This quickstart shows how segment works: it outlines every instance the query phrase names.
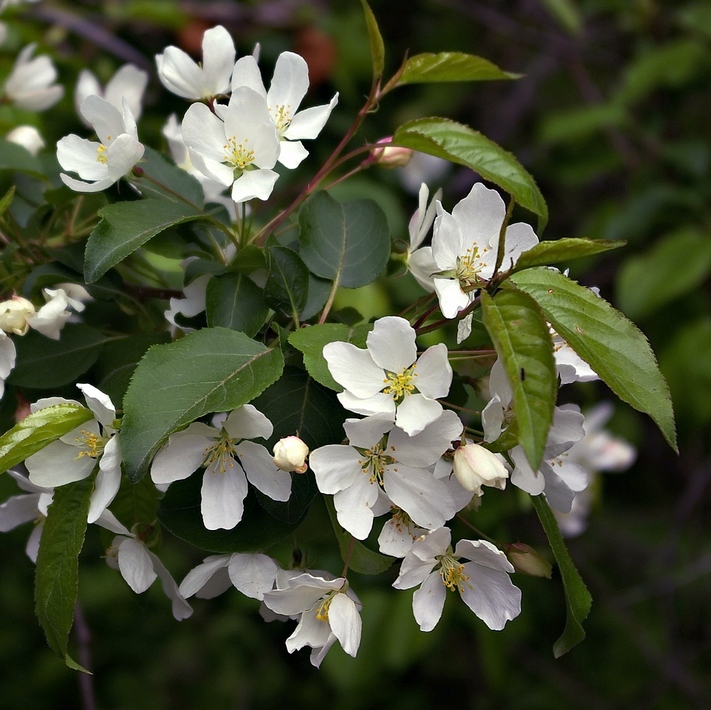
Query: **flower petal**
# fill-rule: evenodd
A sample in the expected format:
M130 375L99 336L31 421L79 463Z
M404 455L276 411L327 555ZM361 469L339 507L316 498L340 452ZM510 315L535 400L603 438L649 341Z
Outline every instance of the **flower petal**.
M264 594L273 588L277 570L277 566L273 559L263 554L248 554L234 553L231 558L228 568L229 576L234 586L244 595L254 599L263 600Z
M380 368L387 371L399 374L414 363L417 357L417 350L415 342L416 334L409 322L403 318L395 316L389 316L376 320L373 329L367 336L366 342L368 351L374 363Z
M278 468L269 452L261 445L251 441L242 441L235 449L241 465L250 483L261 492L276 501L287 501L291 493L291 474Z
M446 589L438 572L432 572L424 581L419 589L413 594L413 613L421 631L426 632L433 630L441 618L446 597Z
M243 502L248 492L247 480L241 468L234 466L223 473L206 471L204 475L201 490L201 511L205 527L210 530L234 528L242 518L244 506Z

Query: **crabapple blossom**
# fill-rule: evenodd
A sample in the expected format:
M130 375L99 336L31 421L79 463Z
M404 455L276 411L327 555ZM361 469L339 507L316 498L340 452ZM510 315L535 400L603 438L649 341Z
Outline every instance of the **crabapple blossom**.
M72 297L62 288L53 289L45 288L43 292L47 301L38 311L27 316L27 322L29 326L40 332L47 337L56 340L60 339L60 331L72 315L70 307L80 313L86 308L81 300Z
M468 443L457 448L454 453L453 469L455 477L463 487L478 496L483 496L482 486L487 485L504 491L509 474L502 457L475 443Z
M230 80L235 62L236 52L232 38L224 27L217 26L206 31L203 36L202 47L203 52L201 64L198 64L179 48L170 46L155 57L159 79L165 88L183 98L199 101L227 94L230 89Z
M407 513L403 509L391 506L392 515L385 523L378 538L379 549L381 553L400 558L404 557L418 538L427 533L427 529L417 526Z
M32 156L37 156L40 150L46 146L45 142L38 130L34 126L26 125L20 125L8 132L5 137L5 140L15 143L25 148Z
M396 425L413 437L442 415L442 405L436 400L448 394L452 379L452 370L448 360L446 345L442 343L429 347L418 359L415 341L416 332L405 319L394 316L378 319L366 339L367 349L361 349L350 343L336 341L323 346L323 354L332 376L346 390L338 395L338 399L346 409L364 415L385 414L395 421Z
M125 98L129 109L136 120L140 118L142 111L142 100L148 81L148 73L131 64L126 64L116 71L103 89L94 73L88 69L84 69L80 72L74 93L74 103L77 111L85 124L91 128L91 124L81 113L80 109L85 99L93 95L101 97L119 111L123 111L123 99Z
M94 470L98 461L99 470L90 502L88 522L94 523L113 500L119 490L121 475L121 459L119 435L116 425L116 411L109 397L90 384L76 384L84 395L87 405L94 415L94 419L86 422L26 459L25 464L29 472L29 479L34 485L46 488L53 488L87 478ZM31 411L35 412L52 405L63 403L79 403L59 397L52 397L38 400L31 407Z
M444 318L454 318L474 301L477 291L493 277L501 233L506 215L506 207L502 198L495 190L486 188L482 183L476 183L468 195L456 205L450 215L437 201L437 216L434 223L432 246L432 255L437 267L434 277L434 286ZM515 264L521 254L539 242L531 226L524 222L506 226L504 255L500 270L508 270Z
M348 656L355 657L360 643L362 624L359 612L362 606L357 596L349 587L346 579L342 577L334 578L326 572L306 572L281 579L288 585L265 593L264 602L267 608L276 613L298 619L297 627L285 643L289 654L305 646L312 647L310 659L314 667L319 667L325 655L337 639Z
M58 75L56 68L49 57L44 55L32 57L37 45L33 43L23 48L17 58L12 70L5 83L4 92L8 99L19 108L31 111L42 111L48 109L60 100L64 92L64 88L54 83Z
M231 197L237 203L256 198L265 200L270 196L278 176L274 169L280 150L279 136L272 120L264 97L247 87L240 87L233 92L227 105L214 103L215 114L205 104L197 103L190 106L183 119L183 136L193 166L206 176L226 186L232 186Z
M133 168L143 155L144 147L138 140L135 119L125 98L122 103L123 108L121 112L100 96L91 95L81 104L80 113L95 130L100 142L86 140L72 133L57 142L57 158L60 164L65 170L77 173L83 180L79 180L63 173L59 174L62 181L73 190L80 192L97 192L105 189L116 182Z
M244 87L249 87L265 99L281 143L281 148L278 159L281 164L290 169L296 168L308 154L300 139L315 139L322 130L338 100L338 93L334 96L329 104L310 108L299 112L298 108L307 92L309 84L308 65L300 55L290 52L283 52L278 56L269 90L265 90L256 58L252 56L244 56L236 62L232 79L232 92Z
M387 503L382 512L386 512L392 503L400 508L419 526L429 529L441 526L457 512L456 504L446 485L434 477L429 469L461 434L462 425L457 415L447 410L439 418L417 435L409 436L401 429L393 425L387 416L379 415L360 420L354 419L346 420L344 427L350 445L328 445L311 452L310 462L319 489L322 493L334 495L334 503L339 523L357 539L365 539L370 532L376 511Z
M14 367L16 359L16 350L11 338L7 336L4 330L0 330L0 398L4 395L5 381Z
M24 335L28 332L29 325L27 318L35 312L33 304L25 298L18 296L13 297L0 303L0 330L18 335Z
M213 417L212 427L200 422L194 422L185 429L171 435L166 445L156 454L151 467L151 478L159 487L186 478L199 468L204 467L201 494L201 510L205 527L211 530L234 528L242 518L245 498L248 492L248 481L261 492L276 501L288 501L291 490L291 476L278 468L268 451L261 445L249 440L255 438L268 438L272 432L272 423L252 405L248 404L231 412Z
M423 247L421 246L434 221L436 212L436 204L442 193L439 189L428 204L429 194L429 188L424 183L420 186L418 200L418 208L412 216L408 226L410 244L407 254L407 263L409 271L422 287L429 292L434 291L433 274L440 270L434 260L431 246Z
M275 445L273 450L275 463L282 471L293 471L299 473L304 473L309 468L305 461L309 453L309 449L305 442L297 436L290 436L280 439Z
M420 585L419 589L413 594L413 612L420 629L425 632L433 630L441 618L447 590L457 590L465 603L491 630L500 630L520 613L521 591L510 581L509 574L515 570L502 551L489 542L482 540L460 540L452 552L451 533L448 528L438 528L416 540L402 562L400 574L392 586L397 589L407 589Z

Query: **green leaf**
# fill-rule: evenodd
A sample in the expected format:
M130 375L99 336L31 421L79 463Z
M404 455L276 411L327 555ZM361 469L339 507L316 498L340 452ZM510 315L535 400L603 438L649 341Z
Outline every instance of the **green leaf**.
M398 85L420 83L477 81L511 79L518 79L521 75L503 71L493 63L479 56L458 52L443 52L438 54L426 53L419 54L409 58L404 63L402 73L398 79Z
M183 202L152 198L113 204L99 210L99 214L102 218L91 233L87 242L85 254L84 275L87 283L91 283L99 279L103 274L135 251L153 237L167 228L205 216L202 211Z
M543 495L531 497L534 506L548 539L550 546L558 565L562 578L566 602L567 619L564 631L553 647L554 656L558 658L566 653L585 638L585 634L582 623L589 613L592 602L591 596L571 559L554 515L547 501Z
M493 299L482 290L483 321L492 339L499 357L502 361L513 391L513 407L519 441L533 470L537 470L542 460L545 446L552 420L558 388L551 337L540 309L532 298L523 293L511 291L500 291Z
M384 43L378 27L377 21L371 9L366 0L360 0L364 11L370 47L372 61L374 82L382 76L384 67Z
M593 255L624 246L627 242L620 240L593 240L582 238L564 238L556 240L540 242L520 256L514 267L513 271L518 271L535 266L543 266Z
M39 159L31 154L27 149L13 142L2 139L0 139L0 171L14 171L27 173L37 177L44 177L44 171L41 163Z
M207 413L229 411L251 401L278 378L283 368L283 357L280 350L267 348L240 332L224 328L207 328L192 333L171 344L153 346L139 362L124 399L124 417L121 432L121 447L126 472L133 482L140 480L146 472L153 455L169 435Z
M470 168L478 173L485 179L494 183L513 196L518 204L530 210L541 218L541 223L547 221L548 213L546 203L533 178L523 167L514 156L478 132L465 125L444 118L432 117L411 121L398 128L393 137L393 144L430 154Z
M347 288L357 288L370 283L385 269L390 253L391 244L387 219L381 208L371 200L362 200L341 204L322 190L304 204L299 213L300 237L300 256L313 274Z
M621 399L640 411L648 413L657 424L672 448L677 451L674 416L668 388L648 341L635 325L603 299L596 296L593 292L571 280L558 271L538 267L514 274L509 279L518 289L531 295L543 310L546 318L575 351Z
M172 163L150 147L146 146L144 156L139 166L143 170L145 177L134 179L144 197L156 197L179 204L187 204L199 210L204 207L204 193L200 182L192 175Z
M68 637L73 623L74 609L78 594L78 557L84 542L90 498L94 487L93 477L81 481L56 488L44 525L37 558L35 580L35 597L36 613L51 648L62 656L69 667L88 672L71 659L67 653Z
M652 248L644 254L629 258L619 272L617 284L617 295L619 307L633 320L645 317L664 305L694 290L706 280L711 270L711 239L707 233L697 231L693 228L685 228L658 240Z
M349 569L360 574L371 575L382 574L391 566L395 558L372 551L346 531L338 522L334 504L331 496L324 498L343 560L348 562Z
M15 194L16 186L13 184L0 201L0 217L5 213L12 202Z
M623 105L605 104L587 105L550 113L543 118L539 129L539 133L541 141L548 144L571 143L582 141L590 136L606 129L617 127L629 122L629 115Z
M0 437L0 473L11 468L87 421L93 418L93 413L87 408L75 403L60 403L42 409L27 416Z
M322 353L324 346L330 342L339 341L349 342L363 349L366 345L366 338L373 325L364 325L353 327L338 323L329 323L305 327L291 333L288 339L290 344L303 353L304 365L311 376L318 382L328 388L340 392L344 390L332 377Z
M324 307L327 302L333 286L332 282L315 276L309 271L308 286L308 293L307 300L301 312L300 317L302 321L308 320L318 314Z
M208 283L206 293L206 311L208 327L224 327L240 331L251 337L259 331L264 323L269 311L264 301L263 292L248 276L238 272L233 272L211 278Z
M156 333L148 332L129 336L107 344L102 347L100 357L95 372L97 379L97 387L111 398L118 408L122 407L122 401L136 366L149 347L153 345L170 342L170 337L168 333Z
M78 376L86 372L96 361L101 347L108 339L90 326L81 323L64 325L59 340L53 340L35 331L30 331L22 338L15 339L17 354L17 365L8 378L8 382L17 386L35 389L41 389L57 387L74 382Z
M308 269L297 253L291 249L281 246L272 246L267 249L268 259L268 275L264 290L264 300L270 307L291 317L294 322L298 324L299 315L307 300L309 275Z

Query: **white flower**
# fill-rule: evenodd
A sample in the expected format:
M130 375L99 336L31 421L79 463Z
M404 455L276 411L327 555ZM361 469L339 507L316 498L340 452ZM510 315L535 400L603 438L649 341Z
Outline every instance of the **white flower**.
M232 200L238 203L255 198L267 200L279 175L272 169L276 164L280 149L279 136L269 113L265 98L246 86L234 90L228 105L214 103L215 114L205 104L197 103L190 106L183 119L183 139L188 148L192 164L202 173L226 186L232 186Z
M140 594L146 591L156 579L160 578L163 590L172 603L172 612L175 619L180 621L192 615L193 610L180 592L171 574L156 555L148 549L143 540L129 531L109 511L105 511L96 522L103 527L117 534L106 552L106 563L114 569L118 569L124 579L135 593Z
M327 573L304 573L290 576L286 582L288 586L268 592L264 595L264 604L275 613L300 619L296 628L286 642L289 653L306 646L313 648L310 659L313 666L319 667L325 655L337 639L348 656L355 657L360 643L362 623L359 612L362 606L356 595L349 587L346 578L333 578Z
M188 332L193 329L179 325L176 321L176 317L181 314L189 318L193 317L204 311L206 306L206 292L207 284L211 277L209 273L197 277L182 289L186 297L181 299L171 297L169 303L169 309L164 312L167 321L175 328Z
M136 120L140 118L142 111L142 100L148 81L148 73L131 64L126 64L115 73L103 89L95 75L89 69L84 69L80 72L74 93L74 103L77 111L85 124L91 127L90 123L81 114L80 109L85 99L93 95L100 96L120 112L123 110L123 99L125 98L129 109Z
M483 496L482 486L484 485L504 490L509 473L501 456L491 452L482 446L474 443L469 443L457 448L454 453L453 467L454 475L463 487L478 496Z
M309 447L297 436L290 436L281 439L276 443L273 449L275 463L282 471L294 471L298 473L304 473L308 468L305 460L309 453Z
M386 496L387 510L391 503L405 511L417 526L429 529L441 526L454 515L457 509L453 498L444 483L435 479L429 469L461 434L462 425L457 415L446 410L439 418L420 433L410 437L402 429L395 427L387 417L375 416L360 420L350 419L343 425L350 445L328 445L311 452L310 463L319 489L322 493L334 495L334 503L339 523L357 539L365 539L370 532L377 509L383 507L382 497Z
M434 287L438 297L441 311L445 318L453 318L472 303L478 290L492 278L496 261L500 234L506 213L504 201L495 190L486 188L482 183L476 183L468 195L456 205L451 214L445 211L438 201L432 241L432 254L438 270L434 275ZM517 223L506 227L504 257L500 268L504 271L510 269L522 253L538 243L538 239L530 225L523 223Z
M0 398L4 395L5 381L14 367L16 358L16 350L11 338L7 336L4 330L0 330Z
M143 155L144 147L138 140L135 120L125 100L121 112L99 96L89 96L83 103L80 110L81 115L94 127L100 142L90 141L71 133L57 142L57 158L63 169L77 173L84 180L78 180L61 172L60 177L67 186L78 192L97 192L105 189L116 182L133 168Z
M18 296L13 296L12 298L0 303L0 330L18 335L25 335L29 327L27 318L35 312L33 304L25 298Z
M418 526L403 509L392 506L392 516L385 523L378 538L379 549L381 553L400 558L404 557L418 538L427 533L427 529Z
M47 303L38 311L27 316L27 322L29 326L40 332L47 337L56 340L60 339L60 331L72 315L70 307L79 312L83 311L85 307L81 301L68 295L64 288L51 289L47 288L43 290Z
M397 589L408 589L421 584L413 597L413 613L421 631L430 631L437 625L443 610L447 589L458 591L466 605L492 630L500 630L520 613L521 591L510 582L509 574L515 570L502 551L487 541L460 540L453 553L451 546L451 532L447 527L432 531L418 539L404 558L399 575L393 585Z
M510 422L513 415L511 405L513 397L513 392L501 359L497 359L490 372L489 379L489 392L491 398L482 412L482 422L484 433L484 441L492 442L499 438Z
M15 143L22 146L33 156L37 156L39 152L46 144L38 130L34 126L26 125L20 125L13 129L5 135L5 140Z
M53 489L36 486L23 475L10 469L8 474L17 481L19 487L28 493L9 497L0 507L0 532L7 532L24 523L34 521L35 525L26 545L26 554L35 563L40 539L48 508L53 496Z
M205 527L211 530L234 528L242 518L245 498L248 491L247 481L273 500L288 501L291 490L291 478L289 474L278 469L269 453L263 446L247 439L270 437L272 432L272 423L252 405L248 404L231 412L229 416L219 415L213 418L213 427L196 421L184 430L171 435L166 445L156 455L151 466L151 477L156 485L164 485L186 478L199 468L204 467L201 497L201 510Z
M300 55L290 52L283 52L278 57L269 91L265 90L256 59L250 55L237 60L232 78L232 91L247 86L264 97L281 141L281 151L277 160L287 168L296 168L308 154L300 140L316 138L323 128L338 100L337 93L329 104L314 107L298 112L298 108L309 87L308 66L306 62Z
M215 555L208 557L199 565L189 572L179 587L181 593L186 599L194 595L200 598L212 598L224 592L232 585L246 596L262 601L265 593L272 590L277 574L278 568L274 560L266 555L257 553L235 553L224 555Z
M94 523L115 497L120 487L121 471L121 458L118 432L115 427L116 411L109 397L88 383L76 385L83 393L87 404L95 418L81 425L31 456L25 461L31 483L44 488L53 488L87 478L93 472L98 460L99 470L90 502L88 522ZM60 403L79 403L64 398L52 397L37 401L31 407L32 412Z
M567 384L578 381L583 382L598 380L599 376L595 372L551 326L550 331L553 343L553 349L556 368L562 384Z
M236 54L233 40L225 28L220 25L206 31L203 36L202 46L203 54L202 63L198 64L179 48L172 46L167 47L162 54L156 55L156 64L160 81L171 92L184 98L195 100L209 99L229 92L230 82Z
M569 513L575 495L587 487L589 479L587 472L569 456L569 451L575 443L581 440L584 435L583 423L584 417L573 404L555 408L553 423L548 435L542 463L537 471L533 471L522 448L518 446L511 450L510 455L515 465L510 482L531 495L545 494L552 507L562 513Z
M452 370L448 360L446 346L442 343L429 347L418 359L415 340L416 332L404 318L392 316L379 319L367 337L367 349L361 349L347 342L331 342L322 349L332 377L347 390L339 394L338 399L346 409L364 415L387 414L402 429L410 435L416 435L441 415L443 406L436 400L448 394L452 378Z
M437 191L428 205L429 189L424 183L420 186L418 208L414 213L409 223L408 228L410 243L407 255L408 268L414 277L423 288L429 292L434 291L433 274L440 271L433 257L431 247L420 247L434 222L437 202L441 197L441 190Z
M171 114L162 130L162 134L166 138L171 156L178 167L186 171L198 180L202 184L206 202L215 202L223 205L229 209L233 202L223 194L226 189L225 185L220 182L205 175L194 167L190 158L189 151L183 139L182 126L175 114Z
M63 87L54 83L58 76L57 71L49 57L45 55L31 58L37 45L33 42L21 51L5 84L5 94L12 103L19 108L31 111L42 111L52 106L60 100L64 91Z

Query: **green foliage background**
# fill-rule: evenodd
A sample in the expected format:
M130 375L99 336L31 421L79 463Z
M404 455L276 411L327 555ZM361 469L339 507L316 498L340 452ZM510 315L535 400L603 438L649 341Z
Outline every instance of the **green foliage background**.
M233 592L211 601L195 600L193 617L177 624L158 586L138 598L101 559L102 543L90 535L82 558L79 595L83 618L73 633L90 632L91 664L98 708L114 709L312 707L329 704L343 710L382 707L433 708L447 698L464 708L703 708L711 695L711 538L707 532L711 502L711 288L711 7L705 2L633 0L371 0L386 43L386 74L395 70L405 52L463 51L478 54L523 77L519 80L402 87L369 118L363 136L375 141L412 119L439 113L469 124L514 154L537 179L551 211L543 238L584 237L627 240L628 248L574 263L571 274L586 285L594 285L647 334L671 386L679 430L679 457L672 453L651 421L620 405L612 426L638 447L638 462L626 474L601 476L588 532L568 544L594 599L585 641L559 661L550 650L565 622L561 581L516 577L523 590L523 615L499 633L492 633L460 604L448 603L443 620L432 634L420 634L412 618L409 593L395 594L366 577L351 579L364 604L362 646L355 660L332 648L319 672L309 666L307 653L287 654L282 643L290 631L281 623L264 624L254 603ZM231 31L243 55L259 40L266 66L286 48L305 54L312 67L312 106L340 90L340 103L299 176L315 171L359 108L370 83L370 54L360 4L354 1L217 3L158 0L59 2L46 0L5 13L13 31L0 53L0 72L7 72L18 49L32 39L52 49L68 92L59 107L35 118L50 143L76 128L71 94L78 70L87 65L105 80L125 60L151 67L151 56L171 43L195 51L205 27L221 22ZM80 675L70 671L47 647L32 610L33 568L23 551L28 526L0 537L0 707L81 708ZM359 178L338 189L338 198L375 198L386 212L393 234L404 238L416 197L403 201L399 170ZM361 312L406 304L420 293L408 278L372 284L352 296ZM161 145L160 128L166 113L186 106L162 90L153 74L140 135L149 145ZM499 537L546 547L533 510L510 516L511 530L492 530ZM453 169L440 179L448 208L468 192L473 176L466 169ZM201 558L187 559L166 533L161 555L179 580ZM563 389L564 395L585 405L610 396L600 383ZM308 518L314 530L329 524L327 510L313 509ZM17 491L11 480L0 478L0 500ZM318 568L339 567L325 552L311 563ZM0 134L10 128L6 107L0 107ZM2 401L5 418L16 403ZM488 529L484 505L480 527Z

